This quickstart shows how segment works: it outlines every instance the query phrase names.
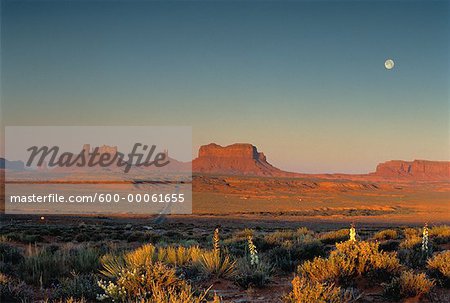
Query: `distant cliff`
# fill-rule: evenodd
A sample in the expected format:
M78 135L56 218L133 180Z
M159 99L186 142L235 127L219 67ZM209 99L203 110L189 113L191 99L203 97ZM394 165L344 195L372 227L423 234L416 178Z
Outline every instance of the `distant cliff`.
M446 161L439 161L417 160L412 161L392 160L379 164L376 169L375 173L370 174L375 176L387 178L407 178L421 180L450 180L450 162Z
M354 175L348 174L309 174L295 173L283 171L271 165L267 160L265 155L257 150L255 146L245 143L239 143L227 146L221 146L213 143L199 147L198 157L192 161L192 166L193 172L212 174L247 175L262 176L285 177L314 177L330 179L394 179L409 180L450 181L450 162L446 161L431 161L423 160L405 161L397 160L385 162L378 165L374 173Z

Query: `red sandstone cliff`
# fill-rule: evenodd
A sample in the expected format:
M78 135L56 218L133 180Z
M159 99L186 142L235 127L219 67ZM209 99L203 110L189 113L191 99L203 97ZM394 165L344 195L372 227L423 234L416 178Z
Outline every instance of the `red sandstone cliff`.
M410 161L392 160L379 164L376 169L376 172L370 175L387 178L407 178L421 180L446 180L450 181L450 162L446 161L436 161L418 160Z
M274 167L268 163L264 154L260 152L258 152L256 147L250 144L235 144L223 147L216 144L212 143L200 147L198 158L194 159L192 163L192 167L194 172L218 174L235 174L244 175L267 176L285 176L296 175L293 173L286 172Z
M287 177L316 177L330 179L391 179L414 180L437 181L435 180L450 181L450 162L446 161L429 161L423 160L405 161L395 160L382 163L377 166L376 172L363 175L339 174L305 174L282 171L268 163L264 154L257 151L256 147L250 144L235 144L223 147L216 144L212 143L200 147L198 158L194 159L192 163L192 168L193 172L216 174L247 175L262 176Z

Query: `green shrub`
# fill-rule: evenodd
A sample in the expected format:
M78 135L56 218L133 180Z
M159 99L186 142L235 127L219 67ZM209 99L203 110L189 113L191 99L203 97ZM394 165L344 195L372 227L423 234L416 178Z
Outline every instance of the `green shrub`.
M20 275L24 281L33 285L42 287L57 284L58 280L69 276L71 272L80 273L89 273L97 270L99 266L99 253L96 249L84 246L76 247L68 246L61 248L50 246L41 247L30 244L27 249L24 258L18 267Z
M325 253L324 246L321 241L320 241L309 236L303 237L303 239L295 242L287 241L280 246L272 249L268 251L266 255L268 260L270 260L271 264L273 265L274 269L281 270L285 272L290 272L294 271L297 266L302 262L306 260L310 260L318 256L323 256Z
M69 278L63 278L60 283L56 289L54 294L55 298L66 299L74 298L77 299L85 299L96 300L97 296L101 291L101 289L98 285L98 281L94 274L82 275L74 274Z
M246 289L250 287L262 288L266 286L270 282L272 270L272 267L268 265L265 261L261 260L255 265L250 264L248 258L241 258L237 260L236 267L235 282L240 286Z
M94 248L85 246L69 249L66 253L67 266L69 266L70 270L76 273L86 274L88 273L95 272L99 268L100 262L99 263L100 254L99 250Z
M22 251L18 248L12 245L5 242L0 242L0 261L6 263L16 264L20 262L23 258Z

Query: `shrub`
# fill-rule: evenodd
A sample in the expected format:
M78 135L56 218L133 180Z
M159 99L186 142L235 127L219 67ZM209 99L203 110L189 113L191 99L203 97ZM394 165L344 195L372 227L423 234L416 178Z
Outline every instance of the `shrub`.
M87 303L87 301L83 298L75 299L77 298L70 297L66 299L61 299L52 301L52 303ZM46 300L45 299L44 303L48 303L50 301Z
M206 291L197 296L188 283L176 276L175 269L169 267L160 262L151 263L146 261L145 264L136 264L125 266L117 276L115 271L109 271L109 276L113 278L113 281L99 281L99 286L104 290L105 294L99 296L98 299L110 298L115 301L138 302L169 302L174 303L181 302L201 302L206 296ZM110 267L105 267L106 272Z
M0 272L2 272L6 274L14 274L16 266L19 263L23 260L23 256L21 250L5 242L0 242Z
M97 279L94 274L84 275L79 275L74 273L71 278L66 278L62 279L55 291L55 297L57 298L68 299L72 298L81 299L86 299L95 300L97 296L101 290L97 283Z
M327 259L321 258L316 258L312 261L307 261L300 266L298 270L300 275L306 277L310 280L320 283L327 282L337 282L345 284L350 283L356 276L367 275L383 281L393 274L397 274L400 270L400 264L395 253L386 253L379 250L379 243L348 241L336 244L336 250L332 251Z
M434 239L435 242L440 244L449 243L450 241L450 226L446 225L442 225L438 226L433 226L433 227L429 229L429 236Z
M341 291L340 287L337 287L332 284L327 284L323 283L313 282L302 277L296 276L292 281L293 289L291 293L284 298L284 302L289 303L309 303L313 302L336 303L344 303L348 301L341 297Z
M323 256L325 253L324 246L321 241L315 239L311 236L305 236L295 242L289 241L285 242L283 245L274 248L267 252L267 257L271 262L274 268L279 269L286 272L290 272L294 271L297 266L302 262L306 260L310 260L318 256Z
M72 248L68 250L68 254L66 257L68 265L73 272L78 273L82 273L86 274L95 271L99 268L100 263L99 262L100 254L98 250L94 248L85 246L81 246L76 248Z
M269 246L275 246L284 244L286 241L295 242L302 242L304 237L308 235L311 236L312 232L307 229L308 228L302 227L295 230L282 230L273 232L265 235L264 240Z
M401 249L398 251L398 255L401 262L403 264L409 267L414 268L419 268L423 267L426 263L426 255L424 254L419 246L413 249Z
M396 240L384 240L386 241L381 241L379 245L380 249L384 251L397 251L399 248L400 241Z
M431 259L429 259L427 263L427 267L432 275L442 280L443 284L448 287L450 284L450 250L448 250L434 255Z
M387 240L394 240L398 238L398 234L396 230L392 229L387 229L385 230L379 231L379 232L375 234L373 238L376 240L380 241Z
M422 241L421 237L414 235L412 235L407 237L400 243L399 247L403 249L414 249L420 247L422 243Z
M174 247L175 246L170 246L166 248L158 248L158 260L166 264L182 267L187 265L199 263L201 258L202 250L197 246L192 246L187 248L182 246Z
M259 263L252 265L248 262L247 258L239 258L236 264L235 282L240 286L246 289L250 287L254 287L261 288L266 286L270 281L272 269L266 262L261 259Z
M270 277L272 269L265 261L260 258L258 252L254 243L252 235L248 235L247 240L247 253L245 258L241 258L237 263L237 272L235 280L237 284L244 288L248 288L250 286L254 286L259 288L263 287L270 281Z
M342 229L340 230L327 232L320 235L320 240L325 244L336 244L334 243L345 241L349 239L349 229Z
M0 261L6 263L16 264L20 262L23 258L23 256L21 250L5 242L0 242Z
M406 228L403 230L403 234L405 238L409 238L416 237L420 236L420 229L414 228Z
M217 277L221 277L225 278L232 277L234 274L236 266L236 261L232 261L230 257L226 254L212 250L213 251L205 251L202 255L200 262L200 267L203 273L208 277L212 276Z
M22 278L27 282L37 286L49 286L52 284L57 284L58 280L69 276L70 272L81 273L89 273L98 269L99 265L99 251L93 248L82 246L78 247L66 246L60 249L56 246L49 246L41 247L30 244L27 249L23 260L19 265L19 272Z
M67 274L68 274L69 268L65 266L64 257L61 253L57 252L57 253L52 252L49 248L36 246L30 244L26 252L24 260L19 265L19 272L23 280L33 285L42 287L50 285L57 282L58 278Z
M425 294L429 293L434 286L434 282L428 279L424 273L416 274L411 271L405 271L398 277L393 279L390 283L385 286L385 295L398 299L405 297L410 297L421 296Z
M27 285L22 281L15 279L9 277L1 273L0 274L0 302L31 302L33 298L34 294L33 289Z
M200 261L200 265L201 269L206 276L225 277L229 277L233 276L235 269L236 261L232 261L229 255L221 251L220 244L219 230L217 227L214 232L213 239L213 249L210 251L205 251L202 255Z

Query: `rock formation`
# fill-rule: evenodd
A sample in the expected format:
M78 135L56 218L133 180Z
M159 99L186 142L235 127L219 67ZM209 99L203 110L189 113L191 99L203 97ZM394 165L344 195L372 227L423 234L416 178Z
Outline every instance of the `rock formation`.
M235 144L224 147L213 143L200 147L198 157L192 161L192 166L193 172L205 174L240 175L268 176L279 177L304 177L302 178L314 177L324 179L374 180L381 179L388 179L436 181L450 181L450 161L431 161L423 160L405 161L397 160L385 162L378 165L375 173L353 175L351 174L309 174L295 173L283 171L275 167L268 163L264 154L258 151L256 147L250 144Z
M379 164L376 169L376 172L370 175L387 178L407 178L421 180L450 180L450 162L446 161L438 161L416 160L412 161L392 160Z
M250 144L243 144L239 143L223 147L216 144L212 143L200 147L198 158L194 159L192 163L192 167L194 172L217 174L232 174L262 176L289 176L294 174L280 170L268 163L264 154L260 152L258 152L256 147Z

